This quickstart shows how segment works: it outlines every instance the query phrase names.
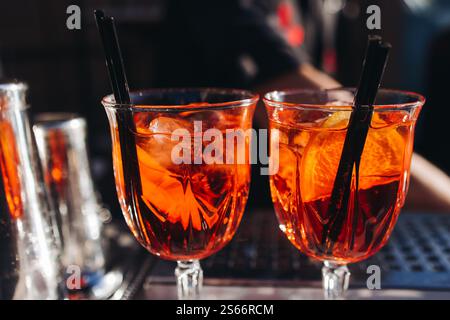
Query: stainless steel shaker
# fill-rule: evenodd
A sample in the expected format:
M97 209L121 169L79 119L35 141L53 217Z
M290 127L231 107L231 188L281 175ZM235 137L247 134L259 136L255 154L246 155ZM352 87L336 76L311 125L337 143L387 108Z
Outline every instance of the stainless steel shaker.
M84 119L73 114L65 113L49 113L38 115L35 119L35 123L33 127L44 176L44 180L55 205L58 228L61 234L62 244L61 256L63 265L66 269L66 278L73 272L78 269L82 278L80 288L72 287L67 283L69 289L80 289L91 286L103 275L105 260L101 240L101 224L100 214L104 209L99 205L92 179L86 145L86 123Z
M42 179L42 175L27 111L26 94L27 88L26 84L15 82L1 82L0 87L0 160L2 187L0 191L3 200L0 217L0 299L57 299L59 279L58 234L56 230L52 228L54 215Z

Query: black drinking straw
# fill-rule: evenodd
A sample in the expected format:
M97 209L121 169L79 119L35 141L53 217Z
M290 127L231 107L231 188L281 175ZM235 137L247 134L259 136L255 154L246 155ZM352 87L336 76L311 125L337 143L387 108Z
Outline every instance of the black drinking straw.
M132 112L125 108L116 112L123 173L126 197L131 203L131 207L130 218L134 220L135 225L140 225L139 220L135 217L134 212L139 206L133 194L141 194L141 185L135 140L132 132L135 132L135 125L133 119ZM101 10L95 10L94 14L102 42L109 76L116 104L127 106L131 103L128 84L124 68L122 56L113 18L105 16ZM137 232L142 232L143 228L138 228ZM134 193L133 187L137 189Z
M113 18L105 16L101 10L95 10L94 12L98 28L101 38L105 55L106 63L116 103L121 104L130 104L129 88L124 69L123 61L117 35Z
M355 183L356 193L354 199L354 214L352 226L356 227L359 209L358 191L359 177L359 169L360 161L373 113L373 106L378 89L380 85L386 64L389 51L391 46L387 43L383 43L381 37L377 36L369 36L368 44L362 72L354 103L340 160L332 191L330 204L328 208L328 214L331 218L324 226L322 237L322 243L326 253L331 253L335 242L337 241L347 218L347 213L349 205L353 172L355 172Z

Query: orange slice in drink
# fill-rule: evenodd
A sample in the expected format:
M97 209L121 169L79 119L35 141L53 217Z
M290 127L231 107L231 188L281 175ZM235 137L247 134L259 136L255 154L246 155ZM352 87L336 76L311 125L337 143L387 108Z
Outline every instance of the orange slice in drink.
M313 134L303 154L300 171L300 183L301 195L304 202L313 201L331 195L334 182L339 164L341 154L345 139L350 112L336 112L324 122L322 128ZM359 189L368 189L373 186L390 182L393 178L398 178L402 171L405 146L405 140L397 131L395 126L388 126L381 129L370 128L366 141L361 159L359 185ZM378 114L374 113L372 120L379 124L383 121Z

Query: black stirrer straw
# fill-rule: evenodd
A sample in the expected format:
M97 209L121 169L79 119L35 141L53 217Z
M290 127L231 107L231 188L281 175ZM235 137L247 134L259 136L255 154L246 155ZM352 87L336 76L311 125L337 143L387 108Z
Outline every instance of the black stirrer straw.
M129 212L130 218L134 220L135 225L140 225L139 220L134 214L135 208L139 208L138 199L135 199L134 194L141 194L141 185L135 140L133 134L135 127L132 114L128 109L118 110L116 114L121 154L122 166L126 197L131 203L131 210L134 212ZM105 16L101 10L95 10L94 13L97 25L100 35L105 55L106 63L111 84L116 104L127 106L131 103L128 84L124 68L122 56L113 18ZM138 232L143 232L144 228L138 228Z
M347 213L349 205L353 172L355 172L355 180L356 194L354 198L354 215L352 225L354 226L357 222L357 215L359 211L358 189L359 181L359 168L361 157L371 121L373 112L373 106L378 89L380 85L386 64L389 51L391 47L389 43L384 43L380 36L369 36L367 49L362 72L354 102L354 106L351 114L339 164L334 183L330 203L328 209L329 221L324 226L322 236L322 245L327 253L331 253L335 242L337 241L347 218Z
M130 104L131 100L130 99L128 83L124 69L123 61L117 35L113 18L105 16L101 10L95 10L94 13L102 42L105 55L106 63L115 99L116 103L121 104Z

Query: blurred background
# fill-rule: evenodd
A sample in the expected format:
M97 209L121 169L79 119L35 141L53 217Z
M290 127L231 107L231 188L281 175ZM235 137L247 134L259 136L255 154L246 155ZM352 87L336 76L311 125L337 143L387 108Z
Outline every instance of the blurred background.
M230 64L228 55L234 54L231 43L221 39L223 30L211 22L217 17L199 9L204 1L146 0L100 1L48 0L44 1L16 0L0 2L0 77L21 79L30 85L30 101L32 113L64 111L79 113L87 119L89 130L89 143L94 179L104 201L114 212L119 213L112 172L109 127L100 99L111 91L99 38L93 16L93 9L101 8L108 14L115 17L129 81L131 89L154 87L207 86L253 88L268 78L276 76L286 70L267 67L260 69L247 58L252 54L239 57L240 64ZM286 38L290 44L300 50L310 63L334 77L345 86L353 86L357 84L367 38L366 20L368 16L365 11L369 4L378 4L381 9L382 36L394 45L383 86L423 93L428 100L419 122L415 149L450 175L450 144L447 140L450 105L446 96L450 82L450 2L442 0L402 0L380 1L348 0L280 1L233 1L241 6L258 6L271 22L290 27ZM68 30L66 26L66 8L74 3L81 8L81 30ZM235 17L226 5L228 1L215 1L221 14L218 21L224 21L223 27L232 26ZM259 54L258 64L268 66L280 64L272 57ZM262 202L250 194L250 207L271 205L268 194ZM239 43L239 35L228 31L227 36ZM264 51L264 41L261 46L254 48L260 53ZM294 15L297 23L289 23Z

